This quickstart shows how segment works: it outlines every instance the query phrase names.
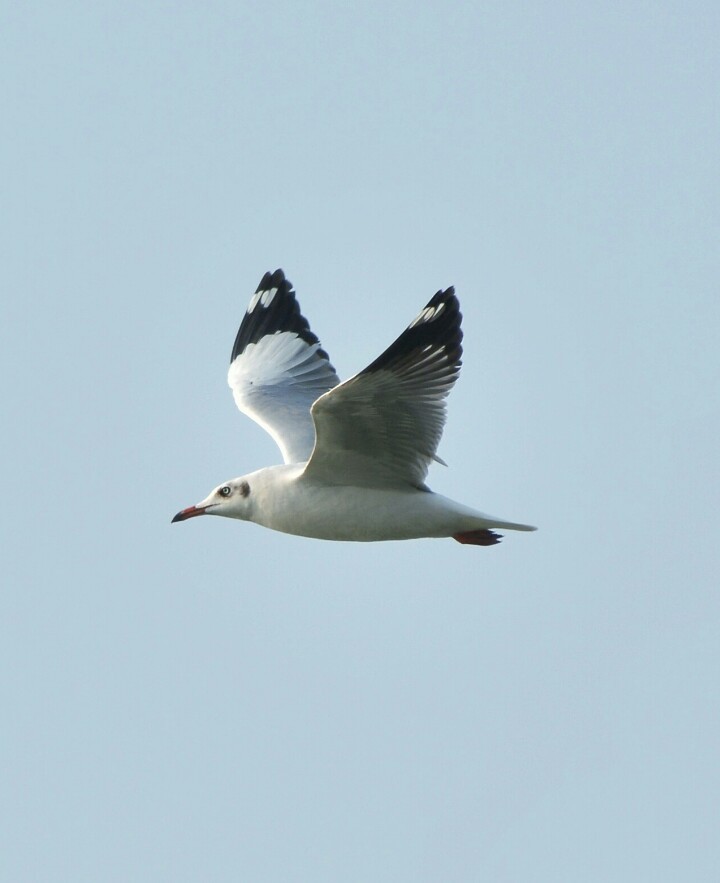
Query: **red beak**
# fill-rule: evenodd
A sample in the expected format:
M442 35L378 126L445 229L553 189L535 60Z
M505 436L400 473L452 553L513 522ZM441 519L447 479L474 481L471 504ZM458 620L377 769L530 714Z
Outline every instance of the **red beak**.
M205 514L206 510L205 508L199 508L195 506L191 506L176 514L171 521L171 523L182 521Z

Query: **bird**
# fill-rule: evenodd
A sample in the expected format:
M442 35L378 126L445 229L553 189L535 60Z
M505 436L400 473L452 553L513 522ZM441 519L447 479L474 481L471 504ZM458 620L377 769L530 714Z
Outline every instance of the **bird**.
M228 382L239 410L262 426L278 445L284 462L221 483L203 501L177 512L172 523L212 514L251 522L279 532L324 540L367 542L449 537L464 545L492 546L503 538L494 529L531 531L537 528L488 515L431 491L425 481L431 462L445 463L436 453L446 419L446 400L459 375L463 336L459 303L452 286L436 293L393 344L363 370L341 383L326 353L302 313L293 287L281 269L265 273L248 305L232 348Z

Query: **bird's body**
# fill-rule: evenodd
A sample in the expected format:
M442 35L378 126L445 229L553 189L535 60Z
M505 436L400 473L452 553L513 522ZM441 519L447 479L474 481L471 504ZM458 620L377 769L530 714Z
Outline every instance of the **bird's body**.
M281 270L265 274L249 305L234 344L228 378L238 407L272 434L286 462L232 480L215 489L205 500L176 514L174 522L209 513L253 522L273 530L318 539L367 542L449 536L469 545L493 545L500 539L490 528L532 531L536 528L483 514L431 491L424 482L429 464L434 461L445 420L445 400L458 375L462 350L461 316L453 288L438 292L405 331L383 354L357 375L341 383L306 319L301 315L294 291Z
M247 497L247 505L234 516L280 532L327 540L367 542L453 536L460 533L491 528L532 529L522 525L508 523L478 512L436 493L415 488L381 488L326 485L304 476L305 464L266 467L243 477L252 491Z

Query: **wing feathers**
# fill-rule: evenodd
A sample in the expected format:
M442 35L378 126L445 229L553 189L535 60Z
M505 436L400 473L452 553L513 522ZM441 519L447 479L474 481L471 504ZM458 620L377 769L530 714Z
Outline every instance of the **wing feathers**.
M293 333L310 345L319 344L318 338L310 329L308 321L301 313L292 285L286 278L281 268L271 273L266 271L250 302L236 337L231 356L231 363L252 343L256 343L265 336L284 331ZM329 361L326 351L318 348L317 352L319 357Z
M265 274L250 302L234 342L228 378L238 408L269 432L280 448L286 463L304 462L309 458L315 439L315 431L310 411L311 403L340 382L319 341L302 314L293 289L281 269L274 272Z
M445 420L445 400L459 373L462 350L461 314L453 288L437 293L399 338L363 371L320 397L312 407L317 439L306 473L317 480L333 484L354 484L375 486L402 485L422 486L430 463L435 459Z
M437 292L399 338L359 374L342 384L301 311L290 283L280 269L264 275L248 307L234 343L228 379L238 407L267 430L279 445L286 463L308 461L305 473L324 483L375 486L422 486L431 461L441 461L436 453L445 421L445 400L457 378L461 363L462 345L461 316L453 288Z

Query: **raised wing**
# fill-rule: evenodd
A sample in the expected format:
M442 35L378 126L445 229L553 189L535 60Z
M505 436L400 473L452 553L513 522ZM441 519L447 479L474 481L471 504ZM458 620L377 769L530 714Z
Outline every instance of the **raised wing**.
M315 429L309 409L316 399L340 382L316 335L311 332L307 321L302 315L291 284L280 269L265 274L249 304L233 346L228 381L238 408L264 428L279 446L285 463L299 463L308 460L315 442Z
M446 416L445 400L458 376L462 351L461 315L453 287L436 294L399 338L377 359L360 373L321 396L311 408L318 440L304 473L316 481L336 485L347 484L372 487L405 486L423 487L430 461L437 460L436 453Z

